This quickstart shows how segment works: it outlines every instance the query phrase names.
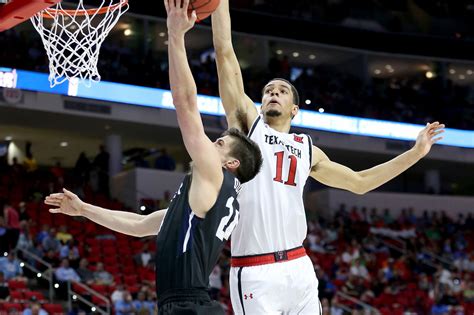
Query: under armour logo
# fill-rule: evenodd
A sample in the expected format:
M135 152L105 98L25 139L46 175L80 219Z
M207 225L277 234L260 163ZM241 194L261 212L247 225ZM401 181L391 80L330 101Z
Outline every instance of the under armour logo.
M253 294L252 293L248 294L250 295L244 294L244 298L245 300L249 299L253 299Z

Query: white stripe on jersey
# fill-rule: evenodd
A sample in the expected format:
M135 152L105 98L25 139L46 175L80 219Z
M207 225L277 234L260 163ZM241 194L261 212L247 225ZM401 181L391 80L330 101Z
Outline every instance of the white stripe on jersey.
M303 190L311 168L311 141L309 136L302 134L289 134L276 131L263 122L263 119L259 116L254 123L249 134L250 138L258 144L261 150L263 158L263 164L260 173L252 180L242 186L242 190L238 198L241 216L238 224L232 235L231 247L233 256L242 256L266 253L289 249L301 246L306 236L307 230L306 219L303 202Z

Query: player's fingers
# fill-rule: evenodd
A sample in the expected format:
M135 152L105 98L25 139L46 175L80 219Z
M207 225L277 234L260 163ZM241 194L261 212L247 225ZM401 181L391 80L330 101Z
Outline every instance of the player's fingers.
M192 24L193 22L194 24L197 19L197 14L195 10L192 11L190 22L191 20Z
M62 198L46 198L44 202L47 204L52 203L62 203L60 202L64 199Z
M168 1L170 0L164 0L164 4L166 12L169 13L169 5Z
M52 213L60 213L60 209L49 209L49 212Z
M46 197L51 197L55 198L56 197L60 197L64 195L63 193L52 193L54 194L50 194L50 195Z
M189 0L183 0L182 4L182 8L186 10L187 11L189 4Z
M56 201L45 201L45 204L53 206L60 206L61 203Z
M75 195L75 194L68 190L64 188L63 187L64 195L70 199L72 199L78 196Z
M438 130L440 131L433 132L431 136L434 137L442 133L444 133L444 130Z
M433 143L433 144L443 139L443 137L438 137L433 139L432 138L431 143Z

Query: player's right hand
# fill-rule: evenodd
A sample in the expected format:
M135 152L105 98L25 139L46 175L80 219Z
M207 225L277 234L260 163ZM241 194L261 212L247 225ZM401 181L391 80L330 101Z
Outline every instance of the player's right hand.
M52 206L57 208L49 209L49 213L61 213L72 216L78 216L82 215L82 210L84 206L84 202L80 200L78 196L71 192L63 188L63 193L59 193L51 194L45 198L45 204Z
M193 27L197 18L196 12L192 11L191 15L188 15L189 0L164 0L164 3L167 14L167 20L168 34L171 35L178 33L183 34L185 33Z

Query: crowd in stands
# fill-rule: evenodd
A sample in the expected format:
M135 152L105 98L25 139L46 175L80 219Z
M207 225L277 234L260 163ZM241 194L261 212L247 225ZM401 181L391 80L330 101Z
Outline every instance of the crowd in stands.
M433 79L427 79L421 71L418 76L404 77L396 77L389 79L374 78L366 82L359 78L327 65L312 67L300 67L284 55L275 55L269 59L268 65L247 68L243 71L247 93L256 103L261 101L261 89L270 78L281 77L291 79L299 91L301 100L300 108L316 111L323 107L326 113L340 114L421 124L434 120L441 120L451 127L469 130L474 123L474 115L472 108L474 101L474 89L468 85L461 86L439 76ZM107 41L102 45L99 63L99 70L103 80L169 89L169 84L166 54L152 51L143 52L141 48L128 47L126 42ZM0 51L0 58L2 65L21 69L48 72L48 61L38 36L33 32L18 31L14 29L0 33L0 41L14 45L15 49ZM205 59L195 52L191 55L191 65L197 85L199 94L218 96L218 83L215 63L210 56ZM301 71L299 75L294 74L296 68ZM310 104L305 103L306 99L311 100Z
M362 306L350 299L354 298L380 310L383 315L395 314L468 315L474 312L474 219L472 213L452 218L445 212L425 211L420 215L413 209L404 209L396 216L388 209L366 209L342 205L333 217L308 221L308 236L304 243L319 279L319 291L324 314L347 314L347 309L353 309L352 314L362 314ZM110 200L104 193L90 188L90 183L76 178L77 169L68 171L52 168L43 173L27 174L23 165L10 165L0 173L0 198L3 202L0 220L1 251L9 254L0 259L0 301L0 312L7 306L18 305L34 313L49 311L52 307L41 292L28 290L26 286L37 275L20 263L28 263L44 273L47 267L28 256L23 256L23 249L40 257L54 268L54 280L58 285L55 296L60 301L66 301L67 283L71 281L84 284L108 298L116 314L153 314L156 307L155 279L153 258L155 247L155 238L137 239L113 232L82 218L49 214L47 206L42 203L43 197L64 185L80 187L84 200L104 207L131 211L115 200ZM210 277L210 294L226 308L228 315L232 314L229 291L230 247L226 246ZM77 284L73 284L73 289L104 308L106 303ZM71 314L83 314L87 308L77 301ZM12 288L20 282L26 283L20 291ZM56 177L59 171L64 176Z
M421 34L426 33L433 35L454 37L456 33L466 37L473 38L472 25L469 20L474 14L474 5L468 0L454 1L440 0L442 1L419 0L411 1L407 0L389 1L372 0L368 1L328 0L299 0L288 2L281 0L238 0L230 3L233 8L253 11L266 14L270 14L293 18L310 20L322 23L328 23L362 28L375 31L415 33ZM420 23L419 19L424 19L425 23Z

